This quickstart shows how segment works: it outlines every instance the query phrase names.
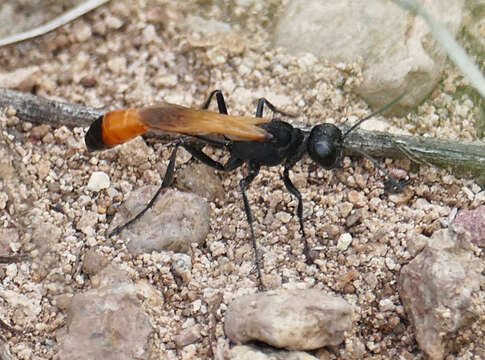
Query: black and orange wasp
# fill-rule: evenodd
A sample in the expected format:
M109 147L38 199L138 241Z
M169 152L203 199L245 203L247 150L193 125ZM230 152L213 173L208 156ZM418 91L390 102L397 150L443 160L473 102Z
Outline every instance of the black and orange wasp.
M199 146L195 146L193 142L182 139L176 140L162 184L146 207L132 219L112 231L110 236L118 233L142 216L153 204L158 195L173 182L176 154L179 147L185 148L194 158L219 171L231 171L247 163L248 173L240 182L240 189L242 194L244 209L249 226L260 288L263 288L259 255L253 228L253 219L246 192L250 184L258 174L261 166L272 166L283 165L283 181L286 188L298 201L296 212L304 242L304 252L308 264L313 261L303 225L303 203L301 194L291 181L289 174L290 169L306 154L316 163L326 169L341 168L346 136L363 122L390 107L402 98L403 94L381 109L362 119L344 132L338 126L328 123L322 123L314 126L309 130L302 130L276 117L270 119L262 117L265 105L274 113L290 117L294 116L278 109L263 97L258 100L255 117L228 115L225 101L221 90L214 90L209 96L200 109L193 109L167 103L139 109L126 109L110 111L93 122L85 136L85 142L89 151L106 149L123 143L137 136L153 130L187 135L198 138L209 144L221 145L229 151L230 157L226 164L222 164L206 155ZM365 154L362 154L373 162L387 177L385 188L390 192L398 192L403 190L405 183L394 178L374 160ZM207 110L215 95L219 113ZM218 135L224 138L216 138L211 135Z

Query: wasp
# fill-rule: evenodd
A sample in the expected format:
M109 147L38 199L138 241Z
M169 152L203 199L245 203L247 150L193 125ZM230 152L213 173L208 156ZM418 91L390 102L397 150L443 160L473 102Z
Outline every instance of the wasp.
M223 145L230 155L229 161L223 164L211 158L203 152L201 147L183 139L176 142L162 184L146 207L132 219L126 223L114 229L110 235L118 233L142 216L153 204L158 195L172 183L175 170L176 153L181 146L195 158L207 165L220 171L232 171L247 163L247 174L239 183L243 201L244 210L249 226L260 290L263 288L258 248L253 228L253 219L246 192L262 166L283 166L282 178L287 191L297 198L298 203L296 211L304 244L304 253L308 263L313 263L313 258L305 234L303 219L303 202L301 194L291 181L289 174L292 167L307 153L315 163L326 169L341 168L346 136L363 122L379 113L384 111L402 98L403 94L381 109L362 119L344 132L338 126L328 123L322 123L314 126L309 130L302 130L276 117L270 119L262 117L265 105L275 114L291 117L295 115L281 111L263 97L258 100L255 117L228 115L224 97L220 90L214 90L199 110L166 103L156 106L138 109L114 110L97 119L91 126L85 136L85 142L89 151L109 148L125 142L150 130L158 130L192 136L203 140L210 144ZM401 192L406 184L401 180L397 180L368 155L361 153L387 176L385 187L389 192ZM212 112L207 110L214 96L216 97L219 113ZM224 141L210 136L215 134L223 136Z

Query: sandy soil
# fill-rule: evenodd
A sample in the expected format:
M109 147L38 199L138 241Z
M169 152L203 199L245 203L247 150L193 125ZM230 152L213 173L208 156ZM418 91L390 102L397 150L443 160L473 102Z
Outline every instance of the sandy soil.
M162 265L158 255L130 256L122 242L106 238L105 234L117 205L134 189L159 182L171 150L170 145L150 143L154 151L145 154L142 168L122 159L116 150L94 155L87 153L83 143L84 129L52 129L38 139L32 133L32 126L2 116L9 147L15 157L19 184L17 198L32 208L29 219L23 219L21 213L2 212L0 219L3 227L16 227L20 238L4 250L42 251L30 241L38 223L47 222L54 225L62 234L49 250L49 266L24 264L1 271L5 290L25 296L40 307L38 316L25 315L0 297L1 319L27 332L22 335L3 334L15 359L50 358L56 353L55 330L65 324L66 314L54 301L61 294L81 292L91 287L89 278L80 271L84 254L92 247L128 271L134 281L144 279L165 294L172 294L161 307L144 306L154 328L151 342L155 358L167 353L175 358L174 338L187 320L192 319L204 326L202 341L180 350L180 358L210 357L210 346L227 346L222 327L225 307L238 294L257 291L247 227L238 187L242 171L220 175L227 197L211 204L211 228L204 247L193 249L193 279L187 287L181 288L165 274L170 267L170 254ZM230 12L231 1L218 6L202 1L139 1L113 2L48 35L0 50L0 70L4 72L37 65L34 90L39 95L64 101L111 108L146 105L162 100L189 106L201 104L211 90L218 88L225 92L229 113L253 115L257 98L265 97L286 111L300 114L298 121L309 123L355 120L370 113L367 105L351 91L360 80L359 63L349 65L318 63L310 57L294 58L269 45L268 36L279 0L269 1L249 11L239 4ZM333 171L319 169L307 159L295 166L291 179L303 195L305 226L311 243L325 260L318 266L307 266L304 261L298 223L293 214L296 202L285 190L277 168L263 169L248 193L256 222L255 229L264 258L266 276L271 288L298 288L314 286L340 295L359 309L357 326L348 337L358 337L366 346L367 358L421 358L421 354L399 299L396 283L400 268L411 259L405 242L416 233L431 234L441 227L454 208L472 208L485 203L473 197L481 189L472 179L456 178L446 171L427 167L415 167L406 162L384 161L387 168L402 168L408 171L413 197L404 204L396 204L383 195L382 177L368 161L346 158L344 169ZM416 112L406 117L389 119L395 127L414 133L439 137L473 139L475 135L473 124L478 115L467 95L458 93L464 79L449 65L443 81ZM484 306L481 302L481 320L460 336L457 358L485 358ZM344 253L336 248L339 235L346 230L343 201L367 210L363 222L352 227L352 244ZM95 195L85 190L90 174L98 170L106 172L120 196L117 200L105 192ZM85 210L101 213L93 241L86 242L86 236L76 228ZM219 293L224 300L214 315L195 310L191 302L210 293ZM386 297L396 305L394 311L381 313L377 304ZM449 124L436 124L437 116L444 107L450 112ZM428 214L419 209L417 199L425 199L434 210ZM232 23L232 29L222 36L212 34L225 26L222 22ZM324 358L339 358L339 349L320 354ZM389 332L386 324L394 322L398 324ZM377 283L372 287L369 277L377 277ZM226 158L219 149L211 153ZM9 271L18 273L11 278Z

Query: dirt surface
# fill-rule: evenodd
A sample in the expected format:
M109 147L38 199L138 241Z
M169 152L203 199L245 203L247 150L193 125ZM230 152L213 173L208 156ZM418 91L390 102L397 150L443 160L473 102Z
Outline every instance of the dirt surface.
M25 332L20 334L2 333L15 359L50 359L57 352L55 331L66 324L67 316L59 302L63 295L81 292L91 287L89 276L80 271L85 253L92 249L126 269L134 281L145 279L166 296L163 306L143 305L154 329L150 342L154 358L210 358L216 348L230 345L221 327L226 306L237 295L258 291L251 248L238 184L244 172L220 173L226 198L211 203L211 227L205 246L193 248L191 282L180 287L170 274L171 254L131 256L121 240L104 236L117 207L131 191L144 185L159 184L172 146L150 141L151 151L141 155L141 162L131 163L117 149L92 155L84 147L85 128L40 130L31 124L18 122L11 113L0 117L5 143L13 157L12 167L18 176L18 193L6 195L25 204L25 212L9 211L13 201L5 203L0 214L1 226L18 230L18 239L1 245L5 252L20 251L34 256L32 262L0 268L4 290L30 302L31 312L22 311L4 298L0 298L1 320ZM163 100L187 106L199 106L212 89L223 90L230 114L254 114L257 98L264 97L286 111L299 114L298 121L308 123L353 121L370 113L365 103L351 91L360 79L361 64L329 64L308 56L296 58L270 46L269 38L279 1L254 2L190 1L115 1L52 33L24 43L0 49L0 68L3 73L36 65L33 90L39 96L107 108L147 105ZM295 166L290 177L303 196L305 228L311 246L317 250L322 261L306 266L302 252L303 244L294 212L297 203L285 190L278 168L263 168L248 192L255 220L255 231L264 260L265 282L269 288L320 288L341 296L357 308L355 327L348 337L364 343L366 358L418 359L422 357L398 296L396 283L400 268L412 259L406 244L416 234L428 235L445 226L453 209L472 208L485 204L480 188L472 179L456 178L444 170L388 160L383 162L388 169L405 169L410 180L410 199L393 201L383 191L383 178L368 161L346 158L343 170L325 171L306 159ZM459 91L465 85L462 76L448 65L444 79L426 101L407 117L388 119L394 127L405 132L450 138L474 139L477 112L467 94ZM485 311L484 294L477 295L481 318L458 338L456 358L469 359L485 357ZM176 351L173 339L190 319L203 326L201 341ZM93 171L107 172L115 192L90 193L85 188ZM100 215L93 227L96 235L88 238L77 226L86 210ZM36 229L44 229L45 223L51 224L60 235L46 238L49 246L33 241ZM194 307L194 300L211 298L218 294L223 302L212 312ZM340 234L351 232L353 241L346 251L336 248ZM361 214L359 221L349 227L345 216L349 207ZM387 298L396 306L392 311L381 312L378 303ZM339 358L345 346L321 354L322 358ZM220 150L207 151L223 161L228 157ZM432 211L420 210L423 199L431 205ZM183 167L190 157L184 154L178 164ZM444 125L441 120L443 111L450 113ZM482 250L475 250L483 260Z

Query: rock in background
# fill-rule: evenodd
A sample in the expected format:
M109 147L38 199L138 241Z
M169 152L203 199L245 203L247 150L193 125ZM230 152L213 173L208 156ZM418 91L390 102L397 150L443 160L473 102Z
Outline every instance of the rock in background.
M331 345L339 345L344 339L344 332L350 329L352 325L352 306L340 297L330 295L316 289L309 289L305 290L283 290L249 295L238 298L232 302L225 317L225 333L236 344L246 343L250 341L260 341L278 348L284 348L292 350L312 350Z
M406 91L405 105L413 107L423 100L435 86L440 79L442 70L446 59L446 54L431 34L427 25L423 20L408 13L390 1L355 1L349 0L341 1L335 0L322 2L318 0L302 1L295 0L288 3L281 13L274 36L274 45L285 47L287 51L298 54L309 52L330 61L349 63L360 57L363 62L363 80L356 90L372 105L379 108ZM427 0L422 5L427 9L455 35L459 30L463 13L464 1L445 0L447 1Z
M416 330L416 340L423 351L432 359L444 359L451 348L459 333L470 327L477 318L478 313L473 302L473 295L480 289L481 273L484 267L471 250L469 233L459 229L448 229L435 232L425 248L407 265L403 267L399 279L399 294L411 322Z

